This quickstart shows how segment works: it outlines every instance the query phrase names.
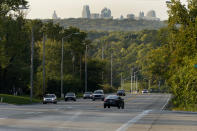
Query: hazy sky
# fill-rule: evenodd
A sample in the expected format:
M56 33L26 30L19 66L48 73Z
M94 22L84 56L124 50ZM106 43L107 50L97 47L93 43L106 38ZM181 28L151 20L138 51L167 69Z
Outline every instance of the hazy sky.
M105 7L110 8L112 12L112 16L114 16L114 18L119 18L121 14L122 14L125 18L127 14L132 13L136 15L137 17L140 11L144 11L145 15L150 10L155 10L156 12L157 17L158 17L163 20L168 18L167 11L166 3L164 2L167 0L26 0L29 1L30 9L29 8L27 17L30 18L52 18L53 11L56 10L58 17L65 18L74 18L81 17L82 13L83 5L89 5L91 13L100 13L103 8ZM187 0L180 0L185 4Z

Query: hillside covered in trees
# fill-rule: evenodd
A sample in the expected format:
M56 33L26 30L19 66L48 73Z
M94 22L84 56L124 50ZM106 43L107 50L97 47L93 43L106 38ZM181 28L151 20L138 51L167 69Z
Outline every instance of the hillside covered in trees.
M99 31L138 31L146 29L150 29L151 30L155 29L159 29L167 25L162 21L156 21L142 20L138 20L126 19L122 20L104 19L85 19L79 18L77 19L71 18L69 19L64 19L54 20L54 23L59 23L61 26L66 27L72 26L82 29L80 30L90 31L94 30ZM43 20L46 21L48 20Z

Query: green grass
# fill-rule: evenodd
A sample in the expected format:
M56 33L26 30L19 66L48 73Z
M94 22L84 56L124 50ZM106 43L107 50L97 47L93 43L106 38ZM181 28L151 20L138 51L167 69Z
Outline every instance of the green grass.
M1 102L11 104L22 105L26 104L39 103L42 101L37 99L32 99L32 102L31 102L29 97L16 96L4 94L0 94L0 102L2 98L3 101Z

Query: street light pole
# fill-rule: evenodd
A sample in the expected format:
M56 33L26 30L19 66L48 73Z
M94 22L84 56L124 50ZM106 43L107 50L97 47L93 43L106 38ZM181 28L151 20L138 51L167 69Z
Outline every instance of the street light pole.
M81 34L79 33L73 33L69 35L62 38L62 50L61 63L61 98L65 97L64 96L63 89L63 67L64 53L64 48L63 50L64 46L64 39L66 39L75 34Z
M30 73L31 71L30 76L30 87L31 85L30 94L30 100L32 103L33 91L33 85L34 87L33 82L33 70L34 66L33 68L34 59L33 61L34 55L34 30L32 26L32 35L31 48L31 68Z
M133 86L132 88L133 80L133 69L132 67L131 76L131 89L130 90L132 94L133 91Z
M87 92L87 50L88 46L86 44L85 57L85 92Z
M112 57L113 57L111 52L111 89L113 85L113 77L112 79L113 75L113 71L112 68L113 64Z
M122 88L122 72L121 74L121 90Z
M61 62L61 98L65 97L64 96L63 91L63 60L64 54L63 56L64 52L64 49L63 51L64 45L63 47L64 43L63 45L64 41L64 38L62 38L62 55L61 59L62 57Z
M138 77L136 75L136 91L138 94Z
M45 44L46 38L45 34L43 34L43 97L45 94Z
M104 46L102 42L102 60L104 60ZM102 70L102 82L104 78L104 72Z

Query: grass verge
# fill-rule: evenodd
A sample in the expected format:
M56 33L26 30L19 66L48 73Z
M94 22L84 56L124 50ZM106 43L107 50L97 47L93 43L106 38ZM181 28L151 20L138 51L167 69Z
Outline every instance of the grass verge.
M186 111L193 112L197 112L197 104L193 105L189 105L186 107L181 106L177 106L173 104L173 102L174 104L173 99L171 99L168 104L166 108L167 110L176 111Z
M31 102L29 97L17 96L10 95L4 94L0 94L0 102L11 104L22 105L26 104L39 103L42 101L37 99L32 99L32 102Z

